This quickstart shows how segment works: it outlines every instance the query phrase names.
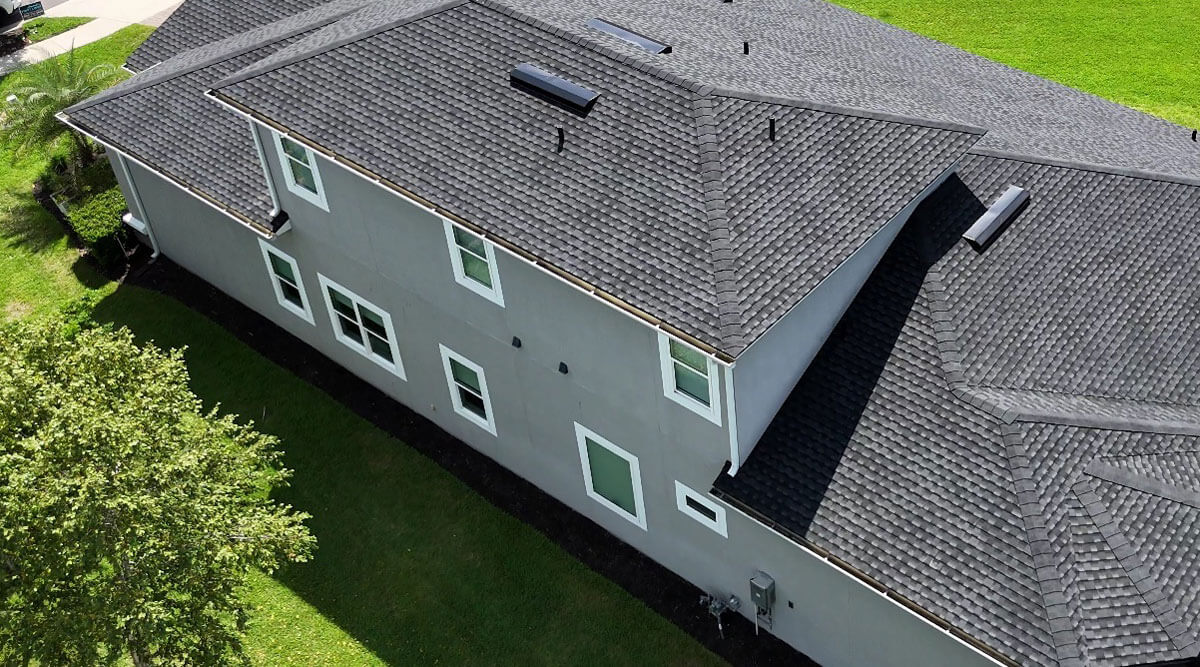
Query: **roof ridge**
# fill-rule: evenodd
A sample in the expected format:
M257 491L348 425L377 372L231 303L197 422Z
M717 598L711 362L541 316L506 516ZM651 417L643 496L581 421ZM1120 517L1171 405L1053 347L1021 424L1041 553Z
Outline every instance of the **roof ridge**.
M1117 457L1099 456L1091 461L1083 470L1084 474L1115 484L1140 491L1145 493L1200 509L1200 491L1193 491L1150 476L1114 465L1108 461ZM1158 452L1153 455L1158 455L1176 452Z
M1161 602L1163 598L1162 584L1156 581L1121 529L1108 506L1095 490L1095 481L1079 480L1070 487L1082 506L1084 513L1096 527L1115 558L1141 598L1143 603L1168 637L1172 646L1182 655L1196 644L1197 638L1182 620L1175 609ZM1119 536L1121 540L1113 540Z
M405 14L391 21L364 29L315 48L298 53L273 63L263 69L255 69L257 63L213 84L208 88L212 90L234 84L296 63L321 54L419 20L468 3L473 0L447 0L447 1L410 14Z
M700 175L708 229L709 251L713 267L719 324L719 335L724 348L741 342L742 316L740 292L737 285L732 242L732 230L728 216L723 167L720 160L719 143L712 96L702 95L693 99L692 114L696 126L697 140L700 156Z
M127 86L116 86L67 109L67 113L77 111L161 84L306 32L328 25L360 10L365 5L358 3L331 10L332 4L322 5L234 35L187 50L137 73L125 82ZM162 66L191 54L216 48L215 54L179 68L164 70ZM263 34L263 38L231 50L220 50L219 45L234 41L256 32ZM276 34L271 29L301 20L296 26ZM313 21L302 21L301 16L314 15Z
M909 125L960 132L982 136L988 132L987 128L965 124L882 111L820 102L793 97L755 92L723 87L713 87L711 95L740 99L748 101L768 103L807 109L816 111L905 124Z
M1096 396L1039 390L1010 389L982 386L963 387L970 394L996 407L1015 421L1054 424L1084 428L1196 436L1200 436L1200 408L1189 405ZM1089 411L1084 407L1070 408L1061 408L1032 405L1024 402L1040 395L1046 395L1062 400L1085 402L1104 402L1120 406L1179 408L1179 413L1176 418L1146 416L1105 414L1098 409ZM1002 405L1004 397L1010 399L1012 404L1006 407Z
M1134 178L1196 187L1200 187L1200 178L1191 177L1106 164L1046 157L975 146L968 150L968 154L1027 163Z

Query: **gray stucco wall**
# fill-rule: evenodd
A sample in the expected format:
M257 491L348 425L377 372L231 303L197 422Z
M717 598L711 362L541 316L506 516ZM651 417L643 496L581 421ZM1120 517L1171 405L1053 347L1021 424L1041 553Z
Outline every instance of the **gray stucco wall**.
M330 206L328 214L292 195L277 182L282 207L290 213L294 228L273 243L297 260L314 318L313 325L278 306L255 234L139 166L129 165L162 252L395 398L705 590L748 598L746 581L757 568L771 572L779 584L776 633L826 665L987 664L968 649L752 520L728 510L728 539L676 510L675 480L704 493L728 459L728 432L663 396L656 331L522 261L497 249L497 263L506 303L503 309L454 282L442 223L431 214L321 158L319 162ZM647 527L645 531L586 496L573 426L576 421L639 457ZM335 340L317 281L320 272L390 313L408 379L404 381ZM439 354L440 342L485 368L498 435L494 436L453 412ZM263 135L271 171L280 174L269 135ZM522 338L520 350L510 345L513 335ZM558 363L568 363L569 374L559 374Z
M957 165L945 172L873 236L786 315L738 357L732 374L736 400L736 417L738 446L742 462L746 459L772 420L900 231L922 201L939 187L956 170Z

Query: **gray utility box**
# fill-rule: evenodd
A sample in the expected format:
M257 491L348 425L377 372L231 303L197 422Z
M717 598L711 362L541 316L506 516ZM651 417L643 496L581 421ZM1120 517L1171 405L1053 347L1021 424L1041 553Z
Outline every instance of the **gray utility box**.
M772 577L764 573L759 572L750 579L750 591L752 603L761 611L767 611L771 609L775 600L775 583Z

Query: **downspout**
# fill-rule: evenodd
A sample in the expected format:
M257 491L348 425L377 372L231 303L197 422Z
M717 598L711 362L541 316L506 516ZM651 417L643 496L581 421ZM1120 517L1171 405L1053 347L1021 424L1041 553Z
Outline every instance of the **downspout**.
M252 119L248 119L249 128L253 137L256 149L263 171L271 199L272 207L269 218L273 219L280 213L281 207L278 196L269 166L266 158L266 154L256 124Z
M134 204L142 215L141 224L144 232L150 241L152 250L151 259L156 259L161 253L146 209L141 199L140 194L133 179L124 155L115 151L118 163L128 186L129 192ZM125 222L129 225L133 220ZM137 229L136 224L131 226Z
M726 387L727 423L729 431L730 459L729 457L730 466L727 472L731 477L736 475L740 467L741 462L740 448L738 439L734 390L734 378L733 371L734 365L725 365L724 374Z

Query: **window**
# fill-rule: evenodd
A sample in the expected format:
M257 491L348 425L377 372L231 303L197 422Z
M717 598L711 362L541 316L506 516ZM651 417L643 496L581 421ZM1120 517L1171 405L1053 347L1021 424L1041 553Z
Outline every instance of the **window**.
M390 316L386 312L354 294L345 288L322 275L318 274L336 339L362 354L381 366L397 374L402 379L406 378L400 357Z
M281 134L274 134L286 184L291 192L328 212L328 208L323 189L322 182L313 151L299 143Z
M664 389L666 396L720 426L721 414L716 363L714 359L695 348L660 332L659 339Z
M708 527L724 537L727 537L727 530L725 509L703 495L676 481L675 485L678 509L685 514Z
M262 239L258 239L267 268L272 279L272 283L277 300L280 305L313 325L314 321L309 305L307 297L296 261L291 257L282 251L272 247Z
M587 495L606 507L643 529L647 530L640 477L640 470L637 458L576 422L575 429Z
M439 345L444 368L455 412L496 436L496 431L485 376L481 367L443 345Z
M478 235L444 218L444 226L456 281L460 284L501 306L504 302L494 256L494 245Z

